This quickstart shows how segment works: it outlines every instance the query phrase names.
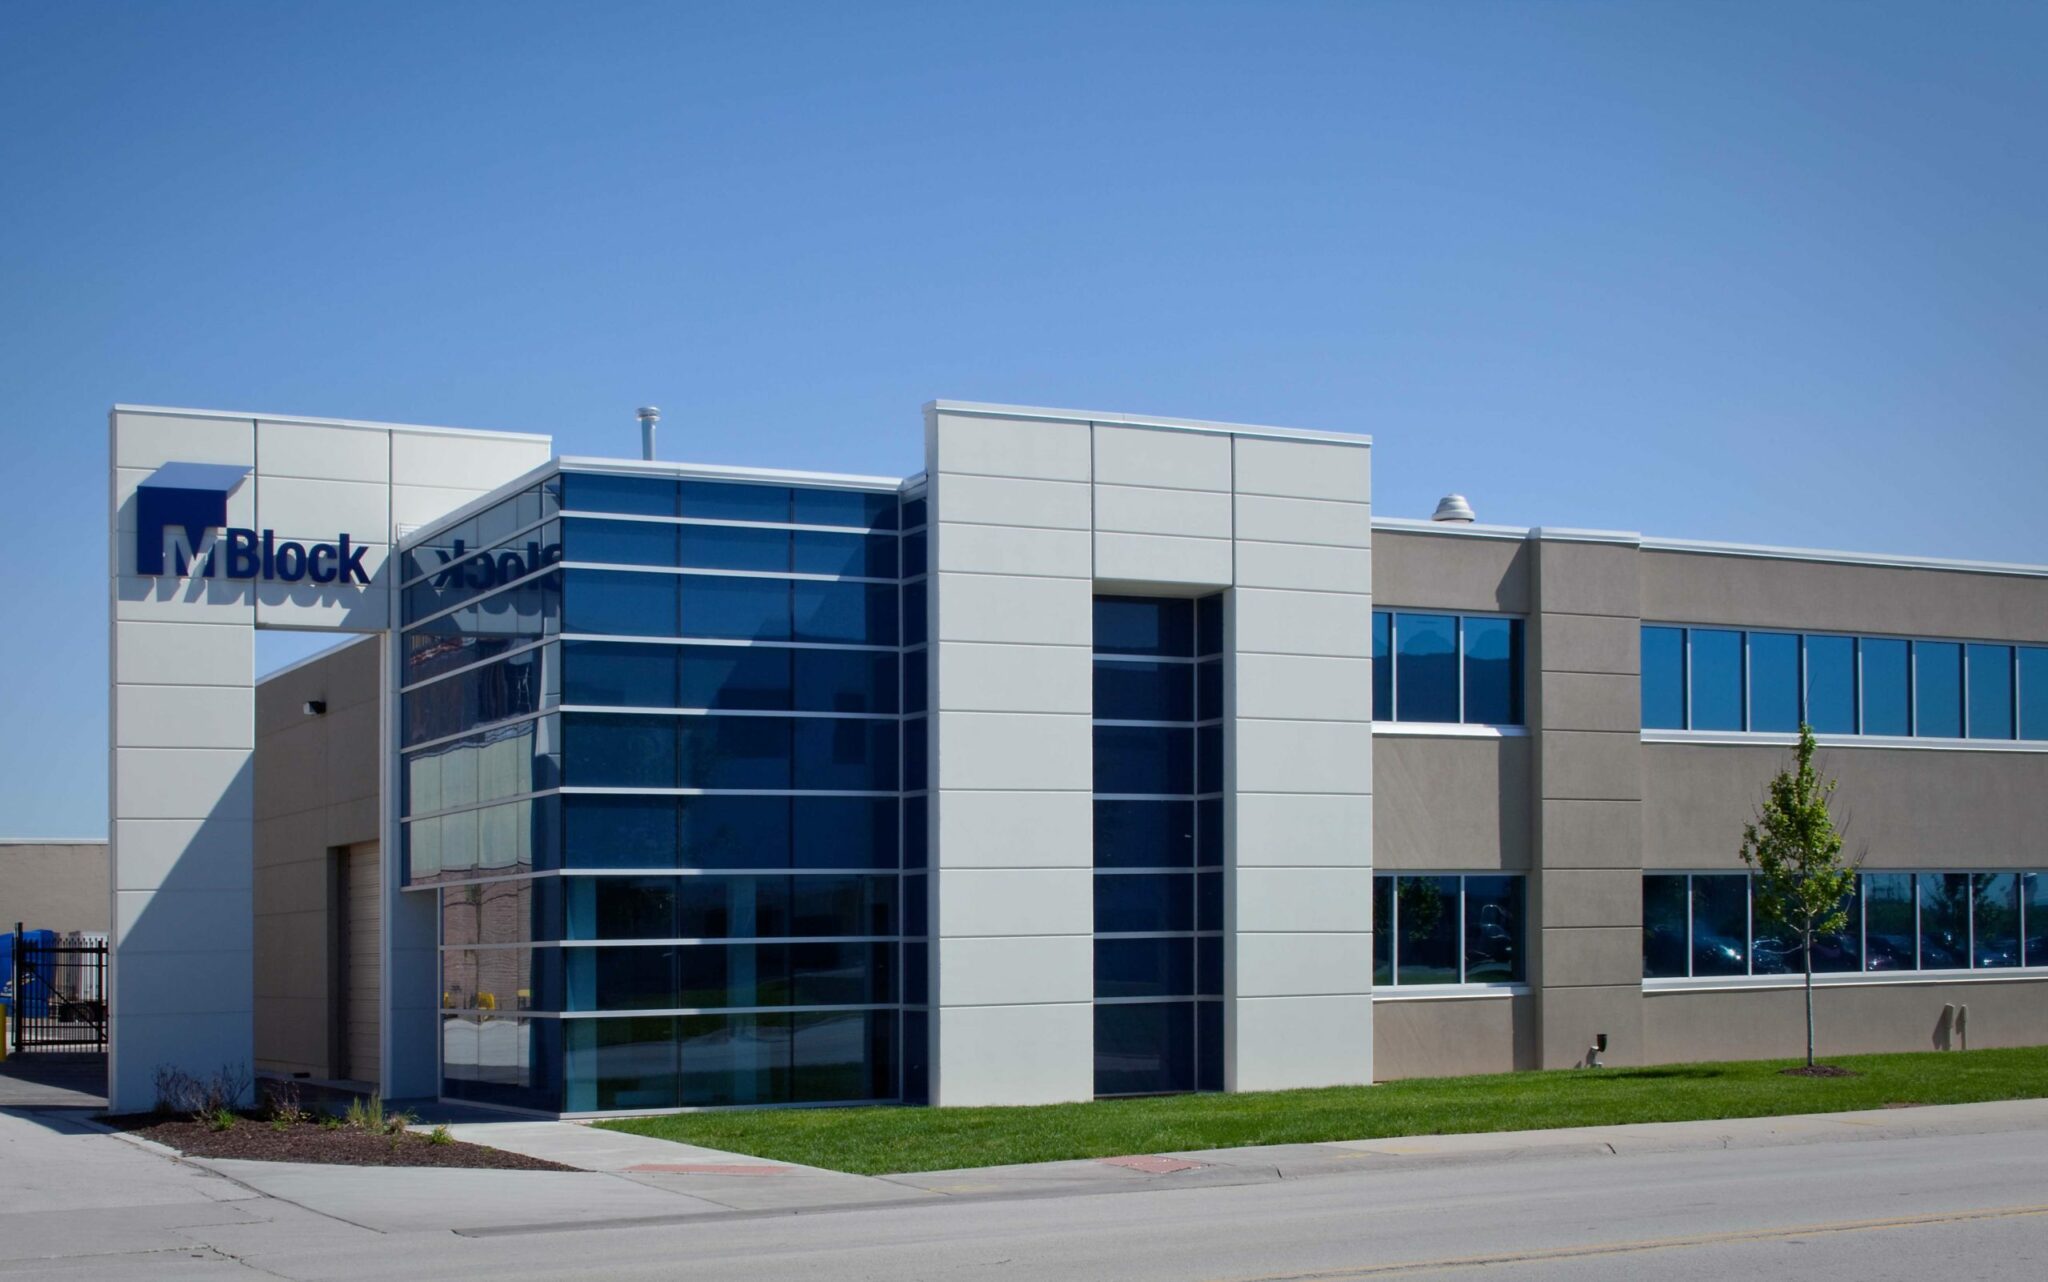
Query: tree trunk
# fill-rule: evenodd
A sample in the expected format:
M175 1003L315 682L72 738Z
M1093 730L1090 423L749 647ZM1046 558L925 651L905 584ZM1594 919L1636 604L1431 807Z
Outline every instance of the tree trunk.
M1804 983L1806 1026L1806 1066L1811 1069L1815 1063L1815 1032L1812 947L1813 932L1810 923L1803 933L1805 973Z

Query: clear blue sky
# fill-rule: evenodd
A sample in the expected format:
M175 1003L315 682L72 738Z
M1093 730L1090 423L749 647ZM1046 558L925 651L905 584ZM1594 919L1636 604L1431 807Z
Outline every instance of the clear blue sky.
M0 9L0 423L11 462L9 545L0 562L0 835L102 833L105 783L105 409L119 401L548 431L566 453L632 454L636 403L663 404L668 457L904 474L920 466L920 403L938 395L1372 432L1378 512L1422 516L1447 489L1469 493L1483 520L2048 562L2048 76L2048 7L1989 4L766 4L104 4L71 2Z

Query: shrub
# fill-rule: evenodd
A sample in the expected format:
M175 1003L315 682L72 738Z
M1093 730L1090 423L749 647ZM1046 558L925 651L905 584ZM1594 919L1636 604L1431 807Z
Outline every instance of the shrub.
M159 1115L186 1114L201 1122L208 1122L212 1114L225 1111L231 1113L249 1097L253 1080L246 1066L224 1065L214 1073L202 1078L170 1065L159 1065L154 1071L155 1110Z
M297 1084L287 1080L273 1080L264 1085L264 1113L273 1124L274 1129L282 1130L307 1121L309 1116L302 1104Z
M427 1143L436 1146L446 1146L454 1143L454 1139L445 1124L434 1126L425 1138Z
M352 1129L376 1133L387 1129L382 1098L374 1095L367 1098L352 1098L344 1114L344 1124Z
M210 1131L223 1132L233 1129L239 1119L237 1115L231 1108L219 1107L205 1110L198 1117Z

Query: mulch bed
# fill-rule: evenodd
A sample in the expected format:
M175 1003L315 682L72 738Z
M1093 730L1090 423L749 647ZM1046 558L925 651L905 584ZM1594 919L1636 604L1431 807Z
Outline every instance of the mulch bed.
M194 1157L373 1166L439 1167L512 1170L574 1171L578 1168L509 1151L457 1141L444 1144L430 1143L425 1129L410 1130L395 1137L362 1130L324 1128L316 1123L299 1123L277 1131L268 1120L245 1118L228 1130L218 1132L188 1118L162 1118L152 1115L103 1118L111 1126Z
M1860 1076L1856 1071L1832 1065L1815 1065L1810 1067L1804 1066L1780 1070L1781 1075L1814 1078L1839 1078Z

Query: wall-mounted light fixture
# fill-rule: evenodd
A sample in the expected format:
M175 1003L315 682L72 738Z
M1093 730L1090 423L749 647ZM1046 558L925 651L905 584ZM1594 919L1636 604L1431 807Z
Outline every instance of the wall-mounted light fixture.
M324 716L327 711L327 703L323 700L307 700L303 705L303 714L309 716Z

